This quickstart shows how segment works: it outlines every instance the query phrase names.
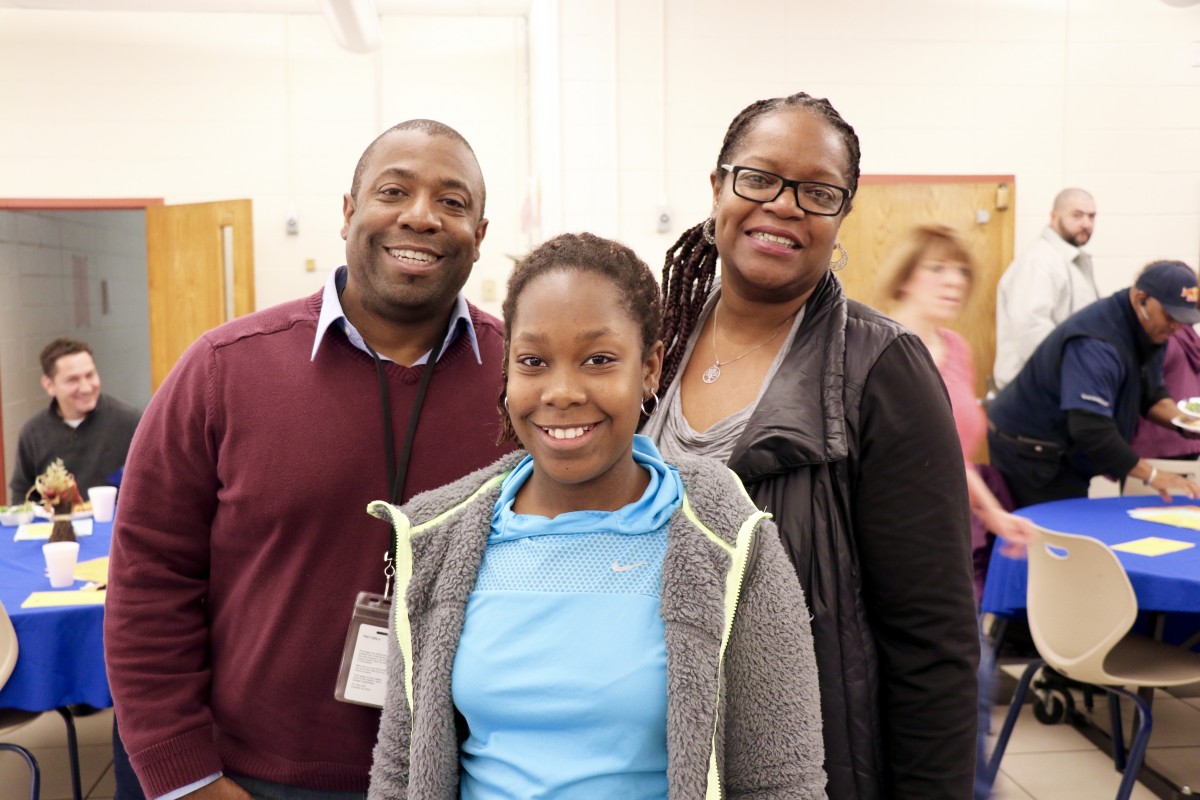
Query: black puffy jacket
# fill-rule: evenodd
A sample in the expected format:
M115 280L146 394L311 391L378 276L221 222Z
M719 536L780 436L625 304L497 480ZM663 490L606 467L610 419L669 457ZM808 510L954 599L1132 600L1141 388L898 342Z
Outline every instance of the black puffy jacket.
M970 533L963 459L944 386L927 350L914 334L875 311L844 296L840 282L830 272L813 292L794 343L734 448L729 465L744 481L757 505L773 514L809 602L820 677L829 796L833 800L896 798L963 800L971 797L976 738L978 641L970 564Z

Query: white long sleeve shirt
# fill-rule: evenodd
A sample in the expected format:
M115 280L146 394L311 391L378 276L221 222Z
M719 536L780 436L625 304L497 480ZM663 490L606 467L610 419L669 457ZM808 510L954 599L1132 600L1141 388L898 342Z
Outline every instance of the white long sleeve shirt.
M1037 346L1054 328L1072 314L1099 299L1090 256L1065 240L1052 228L1047 226L1036 241L1012 262L1001 278L997 290L996 323L997 327L996 354L993 375L997 388L1002 388L1015 377Z

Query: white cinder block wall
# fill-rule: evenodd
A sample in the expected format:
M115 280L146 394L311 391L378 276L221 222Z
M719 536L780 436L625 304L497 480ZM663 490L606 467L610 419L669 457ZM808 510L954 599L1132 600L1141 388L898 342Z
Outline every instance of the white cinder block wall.
M795 0L533 0L533 75L527 58L528 16L383 16L384 46L375 54L357 55L338 49L319 15L199 13L74 12L0 8L0 196L71 197L152 196L174 203L244 197L254 199L258 300L262 307L314 289L328 268L341 262L340 197L361 146L386 125L409 116L434 116L458 127L474 143L488 179L490 232L471 292L481 297L483 279L504 280L509 259L543 234L587 228L625 239L653 263L684 226L702 219L710 203L707 180L726 123L753 99L801 89L830 97L862 136L865 173L1014 173L1017 182L1018 246L1036 234L1059 187L1080 184L1096 193L1100 215L1092 246L1104 288L1120 286L1145 260L1168 255L1195 262L1200 251L1200 40L1200 5L1184 0L859 0L836 3ZM540 227L522 229L522 212L531 176L544 199ZM671 234L654 233L658 207L665 200L675 216ZM287 237L283 222L292 207L300 218L300 235ZM316 258L317 273L304 272L306 258Z
M1182 258L1194 267L1200 259L1200 3L1190 0L853 0L837 3L802 0L593 0L561 3L562 59L563 129L573 137L592 131L586 147L577 140L563 147L563 182L588 190L563 193L563 226L570 229L595 225L626 238L655 267L683 227L703 220L712 202L708 182L727 123L752 100L800 91L828 97L859 133L865 173L883 174L1015 174L1018 250L1046 223L1053 195L1063 186L1080 185L1096 195L1099 215L1092 245L1101 291L1119 289L1145 263L1157 257ZM664 193L677 221L670 235L654 234L657 204Z
M483 269L503 276L511 262L503 254L517 252L518 176L528 173L524 85L524 19L517 17L383 17L384 48L365 56L340 49L319 14L76 12L0 8L0 197L160 197L170 204L241 198L253 199L257 306L263 307L316 290L331 268L344 262L344 246L340 236L342 199L361 151L383 129L406 118L433 117L456 127L473 143L489 184L489 244ZM288 236L284 224L293 209L299 221L299 235ZM306 259L316 260L316 272L305 272Z
M257 303L262 307L312 291L342 259L341 198L361 149L378 132L400 119L426 115L454 125L473 143L487 178L490 231L468 292L492 312L500 305L485 298L489 285L502 291L512 255L561 230L591 230L625 240L656 268L681 229L705 218L711 202L708 180L725 127L735 113L754 99L802 90L828 97L860 133L865 173L1015 174L1018 249L1044 225L1053 195L1063 186L1079 185L1094 192L1100 212L1092 245L1102 291L1116 290L1153 257L1200 258L1200 3L1180 0L530 0L526 14L513 15L513 1L451 4L458 16L384 14L381 50L361 56L337 48L322 17L314 14L82 12L0 8L0 197L158 197L176 203L248 197L254 202ZM674 214L669 234L654 231L662 204ZM300 234L287 236L283 221L295 210ZM5 367L5 420L11 420L9 371Z

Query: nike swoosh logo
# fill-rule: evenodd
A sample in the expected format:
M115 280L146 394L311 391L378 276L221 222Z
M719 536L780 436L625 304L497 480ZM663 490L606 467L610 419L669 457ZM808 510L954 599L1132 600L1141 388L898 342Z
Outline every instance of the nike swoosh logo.
M649 562L642 562L626 565L622 565L615 561L612 564L612 570L615 572L622 572L634 569L638 567L646 565Z

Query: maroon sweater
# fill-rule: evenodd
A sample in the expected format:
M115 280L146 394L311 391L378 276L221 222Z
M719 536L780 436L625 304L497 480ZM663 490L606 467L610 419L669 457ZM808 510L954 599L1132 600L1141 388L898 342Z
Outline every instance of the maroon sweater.
M366 515L367 502L389 497L377 375L372 357L351 346L340 329L329 330L314 362L310 360L321 298L319 293L238 319L204 335L188 350L152 399L134 439L125 472L113 542L105 621L106 663L123 739L148 797L155 797L220 770L312 789L365 792L380 712L334 700L337 673L355 597L362 590L381 592L389 526ZM471 307L483 365L478 364L463 335L438 360L415 437L404 498L440 486L493 462L510 448L496 447L503 340L501 322ZM400 451L422 367L409 368L385 362L392 402L396 452Z

